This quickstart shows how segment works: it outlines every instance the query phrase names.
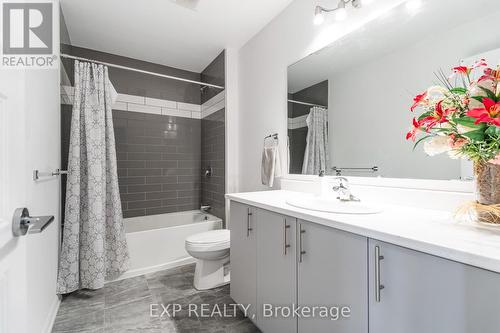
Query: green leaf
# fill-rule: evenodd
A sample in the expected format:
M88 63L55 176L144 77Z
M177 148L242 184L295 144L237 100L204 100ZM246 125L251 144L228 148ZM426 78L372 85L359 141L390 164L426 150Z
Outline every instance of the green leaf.
M497 97L494 92L491 91L483 87L479 87L481 86L478 87L482 90L487 94L488 98L492 99L493 101L497 102Z
M415 143L413 147L413 151L415 150L419 143L429 138L435 136L433 135L429 135L425 136L421 138L417 141Z
M496 137L500 137L500 127L493 125L491 126L490 126L486 129L485 134Z
M486 126L485 125L484 123L475 124L476 119L468 116L463 116L465 117L455 118L452 120L457 124L470 128L482 129Z
M478 129L480 130L476 130L461 134L464 136L474 141L483 141L485 137L485 131L482 129Z
M465 94L467 93L467 89L462 87L457 87L450 89L451 94L452 93L459 94Z
M429 112L426 112L421 115L416 119L419 120L419 121L425 118L426 117L430 116L434 113L431 111L427 111Z
M471 98L476 100L477 101L481 103L483 103L483 101L484 97L482 96L472 96Z

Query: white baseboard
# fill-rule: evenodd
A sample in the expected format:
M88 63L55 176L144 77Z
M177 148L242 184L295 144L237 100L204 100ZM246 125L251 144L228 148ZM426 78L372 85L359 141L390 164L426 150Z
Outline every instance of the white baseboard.
M54 298L54 300L51 305L50 310L47 317L46 323L41 331L41 332L46 333L51 333L58 311L61 302L60 298L57 294Z
M173 268L189 264L195 263L196 259L192 257L187 257L181 259L166 263L158 265L152 266L136 269L130 270L124 273L116 279L111 281L107 281L106 283L117 281L142 275L159 271Z

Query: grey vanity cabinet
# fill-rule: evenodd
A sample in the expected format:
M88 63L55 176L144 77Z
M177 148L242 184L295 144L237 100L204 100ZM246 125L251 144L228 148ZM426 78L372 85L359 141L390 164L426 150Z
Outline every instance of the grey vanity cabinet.
M321 332L352 333L368 333L368 302L367 295L368 291L367 280L368 276L367 267L368 238L320 225L299 220L297 224L298 288L298 305L303 306L313 306L324 305L334 307L341 307L346 306L350 307L350 318L335 320L316 318L302 318L298 320L298 333Z
M261 209L256 209L255 217L258 225L257 238L257 323L262 332L282 333L293 333L297 331L297 320L292 316L275 316L274 306L284 305L289 306L296 303L296 219Z
M466 333L500 333L500 275L495 273L379 241L369 240L369 333Z
M257 263L256 258L257 253L256 240L257 225L255 219L255 208L232 201L230 205L230 221L229 225L231 241L230 258L231 275L230 294L232 298L237 304L250 305L247 316L248 315L250 319L255 320L256 290L257 268L256 267Z

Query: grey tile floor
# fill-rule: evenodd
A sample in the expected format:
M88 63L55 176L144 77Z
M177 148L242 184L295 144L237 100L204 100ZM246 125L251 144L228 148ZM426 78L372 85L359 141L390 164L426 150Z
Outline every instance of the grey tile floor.
M163 332L202 332L213 333L232 332L236 333L261 332L238 310L235 314L231 305L235 302L229 297L229 285L206 291L197 291L193 286L194 265L188 265L172 269L114 282L106 284L103 289L94 291L86 290L75 292L65 297L62 302L53 327L53 332L142 332L150 333ZM210 313L216 304L222 312L225 304L228 316L203 317L189 316L188 304L196 304L201 315L201 304L209 304ZM182 310L178 312L175 317L159 316L163 309L161 305L180 304ZM151 304L158 304L158 312L154 312L154 316L150 315Z

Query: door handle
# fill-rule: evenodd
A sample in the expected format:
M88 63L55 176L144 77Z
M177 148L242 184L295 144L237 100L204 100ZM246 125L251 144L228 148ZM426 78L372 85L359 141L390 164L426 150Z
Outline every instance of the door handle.
M381 290L385 288L381 283L380 272L380 263L384 258L384 256L380 255L380 248L379 246L375 246L375 299L376 303L381 301Z
M306 251L303 250L303 242L302 235L306 232L303 228L302 230L302 224L299 224L299 263L302 263L303 259L303 255L306 254Z
M250 218L253 214L250 209L249 207L247 210L247 237L251 236L250 235L250 233L253 229L250 226Z
M286 220L286 218L283 218L283 222L284 228L283 227L284 239L284 246L283 248L285 257L287 254L287 249L291 247L290 246L292 245L288 244L287 237L287 230L290 229L290 225L287 225Z
M29 216L29 212L27 208L17 208L14 213L12 221L12 231L14 236L23 236L28 233L32 234L41 232L54 220L54 216L37 216L33 217Z

